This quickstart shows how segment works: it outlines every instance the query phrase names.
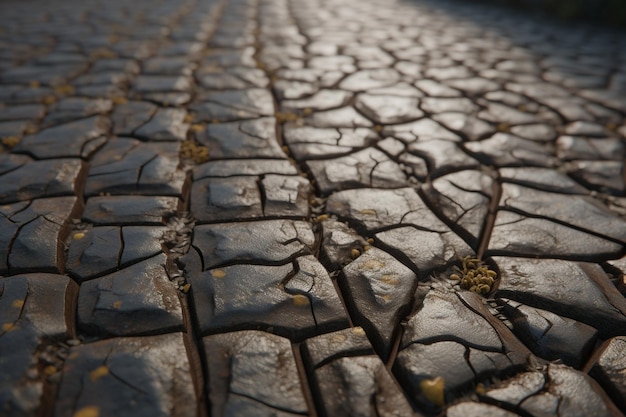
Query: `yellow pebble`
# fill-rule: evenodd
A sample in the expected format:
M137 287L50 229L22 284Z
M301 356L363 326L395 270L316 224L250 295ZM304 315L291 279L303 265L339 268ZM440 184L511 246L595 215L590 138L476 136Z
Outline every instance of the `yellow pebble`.
M2 326L2 330L6 332L10 331L14 328L14 324L12 323L4 323Z
M442 407L445 403L445 381L443 377L439 376L434 378L421 381L420 385L420 389L423 396L430 402L438 407Z
M292 297L292 301L294 305L299 306L304 306L309 304L309 300L308 297L305 296L300 294L297 294Z
M78 232L74 234L73 237L74 240L80 240L84 238L85 237L85 233L83 232Z
M43 370L44 375L49 376L53 375L58 372L58 370L55 366L51 365L47 365Z
M355 248L351 250L351 255L352 259L354 259L358 258L361 254L361 252L357 249Z
M94 382L105 376L109 374L109 369L106 365L102 365L90 372L89 377L92 382Z
M24 300L20 299L17 299L12 302L12 306L15 308L22 308L24 304Z
M118 309L121 307L122 303L123 302L118 300L113 303L113 308Z
M359 326L351 329L351 333L357 336L365 336L366 334L363 328Z
M226 276L226 272L221 269L216 269L210 272L214 278L223 278Z
M100 411L99 407L95 406L86 406L76 411L73 415L73 417L99 417L100 413Z

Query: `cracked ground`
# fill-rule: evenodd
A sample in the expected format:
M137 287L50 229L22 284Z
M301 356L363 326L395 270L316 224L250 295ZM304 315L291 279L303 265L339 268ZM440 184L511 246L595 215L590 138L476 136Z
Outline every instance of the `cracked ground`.
M4 0L0 12L0 415L50 417L394 416L503 417L623 416L626 404L626 212L624 173L626 125L626 35L618 30L550 20L469 2L422 0L341 0L27 1Z

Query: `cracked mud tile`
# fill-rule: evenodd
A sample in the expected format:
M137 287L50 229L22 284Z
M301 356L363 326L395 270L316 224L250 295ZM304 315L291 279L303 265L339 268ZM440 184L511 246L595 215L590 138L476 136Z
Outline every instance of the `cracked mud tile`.
M331 218L322 221L322 235L321 254L320 259L332 272L340 270L341 268L354 260L356 254L360 255L369 246L368 242L345 224Z
M187 134L190 124L185 122L186 112L184 109L176 108L158 108L149 121L138 128L134 132L134 136L151 141L182 141L186 139Z
M500 168L499 173L502 181L517 184L524 187L539 189L545 192L551 192L565 194L588 194L589 191L564 173L552 169L536 167L520 167L518 168Z
M91 197L87 200L83 214L83 219L88 222L96 225L143 224L141 225L152 224L160 225L164 224L166 219L173 216L179 209L181 202L178 197L150 196L136 196L132 195L128 196L113 196Z
M302 123L308 126L319 128L370 128L374 126L373 122L363 116L352 107L348 106L341 108L315 112L312 116L302 119Z
M626 358L623 354L626 348L626 337L619 336L608 340L602 345L590 371L590 373L604 388L618 407L622 409L626 408Z
M191 196L191 213L200 222L207 222L223 220L256 218L263 217L262 198L257 176L236 176L224 178L207 178L194 181L192 185Z
M166 229L165 227L145 226L126 226L122 228L114 226L103 226L101 227L91 227L74 232L70 241L66 266L69 273L79 282L85 281L95 276L113 272L125 265L149 258L162 252L162 242L161 238Z
M200 272L201 259L188 255L184 260L186 267L190 272L191 291L201 332L205 334L236 329L260 329L293 339L300 339L324 332L336 330L348 326L348 321L332 281L325 269L313 256L306 256L295 259L295 263L279 266L255 265L236 265Z
M197 121L210 122L225 122L271 116L274 114L274 104L272 95L268 90L264 89L253 88L245 90L232 90L214 91L200 96L196 100L189 108L195 113Z
M359 94L356 99L355 108L374 122L380 124L396 124L405 123L423 117L424 113L418 108L419 102L418 98L387 95Z
M290 341L278 336L258 331L240 331L204 337L202 340L206 357L209 378L207 388L212 416L271 417L269 416L285 417L310 414L302 389L297 368Z
M595 381L587 375L564 365L550 364L542 371L528 372L522 373L481 394L486 399L504 407L518 410L525 415L531 415L570 416L574 417L595 416L620 417L623 415L611 402Z
M309 109L313 111L320 111L329 110L333 108L343 107L348 104L353 95L352 93L341 90L331 89L323 89L308 97L295 100L281 100L280 105L282 111L308 111L304 109Z
M186 173L179 168L179 143L143 143L135 139L119 138L110 140L93 158L85 186L85 196L99 195L100 193L178 196L182 195L186 179Z
M263 212L266 217L272 216L281 217L293 217L306 218L310 215L309 201L312 190L310 182L306 179L300 176L265 175L261 181L261 187L264 197L264 203Z
M208 125L205 131L198 135L198 141L209 149L210 159L255 158L267 158L286 159L287 157L276 141L276 118L262 118L240 122L213 124Z
M42 127L47 127L86 118L92 116L105 114L110 112L113 107L112 101L107 99L92 99L76 97L64 98L50 106L47 114L42 123Z
M484 225L492 195L493 178L487 174L474 170L466 170L441 177L424 186L425 195L431 200L431 205L439 210L453 224L461 228L466 234L473 247L477 247Z
M470 140L474 141L495 133L496 129L494 126L474 116L459 112L446 112L433 115L432 118L439 123L453 132L457 132L468 138Z
M497 302L503 307L502 312L509 319L513 326L513 331L522 342L536 355L547 360L561 360L564 364L580 369L588 359L597 339L598 332L595 328L571 319L541 309L530 307L520 303L506 299L498 298Z
M301 126L291 123L287 123L283 129L283 134L291 152L294 156L299 161L322 157L334 157L350 153L362 148L373 145L379 139L379 135L375 130L367 128L319 128L308 126Z
M71 338L74 312L70 300L77 289L76 285L66 276L38 273L1 278L0 284L0 414L13 416L34 415L42 411L41 404L45 377L44 372L50 372L50 376L60 371L36 352L43 350L44 345Z
M442 265L440 261L445 264L471 253L472 249L431 211L412 188L404 188L395 190L369 189L347 190L334 193L328 199L326 208L329 213L335 214L369 233L376 233L374 237L391 250L400 252L423 273Z
M605 338L622 334L626 324L626 302L599 265L587 263L548 259L540 260L536 259L493 257L500 271L500 282L495 297L513 300L535 308L544 309L558 315L584 323L597 329L600 337Z
M527 188L516 184L504 183L502 187L502 193L500 203L500 208L517 211L542 218L553 219L570 225L578 229L603 236L626 243L626 222L609 210L597 200L590 196L565 194L560 195L535 189Z
M388 356L391 348L391 344L401 319L409 312L418 278L413 272L393 257L380 249L372 248L343 268L342 275L339 279L339 283L347 303L354 311L355 321L362 326L372 334L374 345L384 358Z
M113 134L121 136L132 136L135 131L145 124L151 119L158 108L157 106L151 103L142 101L128 101L128 102L116 105L111 115L113 127Z
M487 164L497 166L536 166L551 167L556 164L556 159L551 155L554 153L553 146L523 139L508 133L497 133L489 138L484 140L467 143L464 146L478 159Z
M414 155L421 157L428 161L429 169L429 174L433 177L441 176L450 172L479 167L479 161L470 156L463 151L456 142L442 139L421 138L407 145L407 152Z
M379 357L375 355L362 327L355 327L307 339L302 346L305 365L313 375L313 391L321 405L323 416L343 416L366 417L417 416L404 394Z
M283 220L269 220L260 222L231 223L195 226L192 245L199 250L203 259L203 266L205 270L213 268L217 266L234 262L243 263L260 263L277 264L284 263L304 253L312 253L315 238L310 225L306 222Z
M8 161L7 172L0 176L0 204L3 204L46 197L71 196L77 194L82 180L85 174L85 164L79 159L58 159L35 161L25 160L19 162L25 162L17 166Z
M269 81L266 75L262 70L255 68L248 68L241 66L230 67L226 69L214 67L207 65L201 65L196 74L196 76L200 85L209 90L244 90L254 88L265 88L269 85Z
M238 160L224 160L210 161L193 168L193 176L195 181L211 177L220 178L224 178L232 176L238 176L267 175L271 174L282 175L298 175L299 173L293 164L287 160L265 159L249 160L242 159Z
M26 136L13 149L14 152L29 154L39 159L78 157L87 158L91 156L96 150L104 145L106 141L106 136L110 127L110 123L109 119L103 116L94 116L85 119L71 122L45 129L33 135Z
M82 283L79 291L77 312L79 329L91 335L104 336L128 336L180 331L183 326L182 310L175 285L170 282L165 269L166 259L165 254L161 254L100 278L96 278Z
M56 417L72 415L92 415L130 417L144 416L175 417L189 417L197 415L197 401L191 376L191 369L181 332L163 335L127 338L116 338L72 347L63 368L63 373L53 414Z
M617 138L594 138L570 136L560 136L556 141L556 153L558 158L562 160L619 160L623 159L624 153L624 144Z
M594 189L601 192L619 196L624 196L626 191L623 178L624 166L623 161L574 161L564 167L569 174L589 188Z
M400 74L395 70L391 68L381 68L377 69L366 69L355 72L347 77L339 84L339 88L344 90L356 92L359 91L366 91L371 89L391 86L400 80Z
M528 256L547 258L565 257L571 259L590 260L600 258L617 258L623 253L624 245L619 243L554 222L547 219L529 217L513 212L505 210L498 210L486 254L488 256L495 255Z
M13 236L13 240L0 249L0 268L5 261L11 273L30 272L48 272L57 273L64 270L65 254L63 244L69 220L75 216L79 205L77 197L60 197L47 199L36 199L29 203L17 203L9 206L8 216L2 218L9 232Z
M408 388L413 397L426 406L441 406L461 391L476 382L491 377L499 377L525 368L533 358L531 352L501 323L489 312L478 295L470 292L452 293L439 290L431 290L424 299L420 309L407 323L393 371L402 384ZM444 397L433 397L435 380L443 391Z
M395 137L399 136L411 138L411 142L420 139L433 139L444 140L452 142L458 142L462 139L459 136L448 130L438 123L429 118L425 118L417 121L403 124L387 126L383 128L383 135Z
M316 180L320 192L325 195L337 190L365 187L378 187L389 188L400 187L406 184L406 176L397 164L389 158L386 154L375 148L368 148L339 158L328 160L312 160L305 162Z

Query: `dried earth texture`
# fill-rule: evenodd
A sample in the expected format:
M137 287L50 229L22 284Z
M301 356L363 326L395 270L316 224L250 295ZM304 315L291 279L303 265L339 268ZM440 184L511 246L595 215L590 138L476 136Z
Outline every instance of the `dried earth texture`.
M623 417L626 406L626 203L624 173L626 122L626 33L615 30L532 18L511 10L453 0L211 0L3 1L0 9L0 417L244 417L275 416Z

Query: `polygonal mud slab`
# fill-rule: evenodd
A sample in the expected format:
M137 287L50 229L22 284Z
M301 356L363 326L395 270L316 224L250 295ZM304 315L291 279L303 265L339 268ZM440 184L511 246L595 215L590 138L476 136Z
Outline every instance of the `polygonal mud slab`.
M311 193L311 184L307 179L300 176L286 176L269 174L263 177L261 181L261 187L264 197L264 205L263 210L265 216L270 217L274 216L307 218L309 215L309 197Z
M194 229L193 246L197 248L202 255L204 271L218 266L236 263L244 263L283 264L289 260L305 253L312 253L315 238L309 224L304 222L285 220L267 220L269 221L232 223L196 226Z
M541 190L545 192L550 192L566 194L588 194L589 191L564 173L549 168L531 167L521 167L517 168L502 168L498 171L503 182L508 182L535 189Z
M563 365L551 364L542 372L532 372L522 373L494 388L486 391L484 395L489 401L510 409L517 409L528 415L545 415L581 417L588 416L606 416L617 417L622 415L608 399L605 393L600 389L595 381L585 374Z
M305 98L294 100L282 100L280 103L282 109L288 111L305 111L308 109L315 111L320 111L340 107L347 105L352 95L351 93L341 90L327 89L323 89L307 98Z
M81 187L81 182L85 173L85 165L79 158L73 159L59 159L35 161L25 163L0 176L0 204L9 203L37 198L65 196L74 195L78 193Z
M107 99L92 99L77 97L72 97L68 98L64 98L49 107L48 113L42 123L43 127L51 126L69 122L100 114L104 114L110 112L113 107L112 101Z
M624 169L624 165L622 161L576 161L566 166L568 174L588 187L604 193L623 196L625 192L625 187L623 177Z
M289 339L258 331L241 331L204 337L202 340L208 368L209 379L207 385L208 396L211 406L211 416L218 416L265 417L276 416L285 417L308 414L308 408L300 382L299 374Z
M174 333L165 335L125 338L116 338L87 344L71 348L69 356L63 368L63 374L53 416L106 415L125 417L149 416L170 417L189 417L197 415L197 402L191 375L191 365L188 360L182 333Z
M241 160L226 160L210 161L194 168L193 173L194 180L197 180L209 177L219 177L223 178L232 176L243 175L247 176L254 175L266 175L270 174L285 175L298 175L298 171L292 163L287 160L263 159L249 160L243 159Z
M207 178L199 180L193 182L191 193L191 212L196 219L201 222L212 222L222 220L253 218L263 217L262 197L257 177L249 176L236 176L224 178Z
M376 231L401 224L411 225L428 230L445 233L451 231L443 222L436 217L419 196L413 188L402 188L390 190L365 188L361 189L339 191L331 195L328 199L326 208L328 213L335 214L341 218L355 223L358 227L371 231Z
M597 337L597 330L590 326L555 314L548 311L527 306L517 302L505 299L496 299L503 308L503 313L511 322L513 326L513 331L518 337L535 355L548 360L560 360L565 364L580 369L586 362L595 344Z
M334 157L346 154L373 144L379 139L377 132L372 129L366 128L318 128L307 126L301 126L293 124L285 124L283 132L286 143L289 145L289 149L297 160L306 160L316 157Z
M28 202L16 203L2 207L0 213L4 214L0 219L0 226L2 230L0 237L0 271L9 270L12 274L23 272L51 272L56 273L64 270L65 256L63 244L68 228L68 223L77 213L80 208L76 197L57 197L59 198L39 199Z
M272 116L274 113L274 104L272 95L267 89L248 89L246 90L227 90L211 92L199 98L197 103L192 104L191 109L196 115L196 120L208 122L223 122L256 118L266 116Z
M128 264L149 258L162 252L162 237L165 231L165 227L151 226L128 226L122 227L108 226L90 228L74 233L69 247L66 266L69 273L79 282L86 280L99 275L112 272Z
M166 256L162 254L108 275L82 283L78 298L78 325L81 330L89 334L101 336L128 336L181 331L183 327L182 311L176 287L169 279L165 270Z
M214 124L209 124L203 134L198 136L198 141L208 148L211 159L254 158L270 158L285 159L286 155L281 149L276 139L276 119L268 117L237 122Z
M367 69L359 71L347 77L339 84L339 88L350 91L365 91L376 88L388 87L396 83L400 78L400 74L395 70L391 68L381 68L379 69Z
M473 255L474 250L455 233L450 230L424 230L424 226L416 227L410 226L393 228L375 234L376 239L380 246L413 264L421 277L427 276L435 269L448 266L469 255ZM436 224L434 228L438 228Z
M406 327L394 367L394 372L415 398L426 405L440 405L431 396L429 385L435 385L435 378L439 377L443 378L442 390L448 400L465 388L485 378L505 375L525 368L533 356L498 319L494 318L484 305L477 294L469 292L454 293L437 290L431 290L426 296L419 311L410 319Z
M347 297L347 302L357 323L365 328L372 336L374 345L380 354L385 358L389 354L393 338L396 333L399 322L409 312L418 278L413 272L389 254L377 248L372 248L343 268L343 274L339 281L342 291Z
M321 264L312 256L297 258L295 265L289 264L278 266L252 265L237 265L190 274L189 280L200 330L203 334L242 329L261 329L294 339L299 339L348 326L348 321L330 277Z
M89 118L68 123L46 129L34 135L27 136L21 140L19 144L15 146L14 151L17 152L30 154L39 159L71 157L80 157L87 158L107 141L104 136L106 136L110 127L110 121L106 118L102 116L94 116Z
M554 165L556 160L552 157L553 151L552 147L550 146L520 138L511 134L503 133L497 133L490 138L479 141L467 143L463 146L479 160L485 164L497 166L539 166L550 167Z
M588 261L592 260L618 258L623 252L625 245L547 219L529 217L508 210L498 210L486 253L487 256L495 255L526 256L546 258L559 258L578 259ZM606 219L601 222L606 223Z
M111 116L113 124L113 133L117 135L126 136L132 136L134 132L149 121L158 109L158 107L152 103L141 101L130 101L116 106Z
M103 197L92 197L88 199L83 214L83 218L88 222L99 225L111 225L128 224L133 225L164 224L166 219L173 216L178 210L181 203L178 197L144 196L105 196Z
M475 168L479 166L479 161L470 156L462 150L456 142L451 140L443 139L420 138L420 140L412 142L408 145L407 150L409 153L421 157L428 162L429 172L432 177L440 176L453 171L459 171L465 169Z
M502 194L499 206L504 209L515 210L519 212L527 213L531 216L555 220L584 231L622 242L626 242L626 221L616 215L605 206L591 196L566 194L559 195L505 182L502 186Z
M177 108L159 108L153 115L149 121L134 131L135 136L146 139L150 141L181 141L185 140L190 124L185 122L186 116L186 110Z
M442 213L449 222L462 230L465 237L471 243L473 247L477 247L489 209L493 184L493 178L487 174L474 170L465 170L441 177L423 187L426 196L430 201L432 206Z
M135 139L119 138L109 140L107 144L95 155L91 163L85 187L85 196L92 196L102 194L129 194L173 196L182 196L187 174L179 168L180 161L178 156L180 144L167 142L163 143L144 143Z
M353 260L357 254L360 255L368 244L368 242L345 224L336 220L330 218L322 221L322 226L323 240L320 248L322 253L320 258L331 271L336 271Z
M470 140L477 140L491 135L496 132L496 128L492 125L474 116L458 112L447 112L445 113L440 113L432 116L433 119L448 129L456 133L458 133Z
M375 125L369 120L356 111L353 107L348 106L341 108L316 112L311 116L303 119L303 124L318 128L370 128Z
M388 95L359 94L356 99L355 108L376 123L383 124L394 124L405 123L422 117L425 114L418 108L419 100L413 97L404 97Z
M407 138L406 142L412 142L421 139L434 139L447 140L453 142L457 142L461 140L459 136L450 131L431 119L425 118L417 121L404 124L387 126L383 129L383 133L387 136Z
M43 392L43 379L40 374L45 362L38 363L37 350L43 350L45 344L71 339L73 330L74 310L72 302L78 287L69 278L59 275L39 273L0 278L0 413L4 415L34 415L40 410L40 404Z
M599 349L599 353L591 369L590 373L603 387L618 407L622 409L626 406L626 358L623 353L626 349L626 337L622 336L618 336L609 340Z
M500 271L500 281L495 297L511 299L535 308L544 309L561 316L582 322L596 328L600 337L604 338L623 334L626 323L626 301L613 285L606 274L599 265L587 263L548 259L543 260L505 257L493 257Z
M372 187L391 188L400 187L406 184L406 176L397 164L389 158L386 154L375 148L368 148L339 158L328 160L311 160L306 163L317 183L320 192L326 195L333 191L351 188Z

